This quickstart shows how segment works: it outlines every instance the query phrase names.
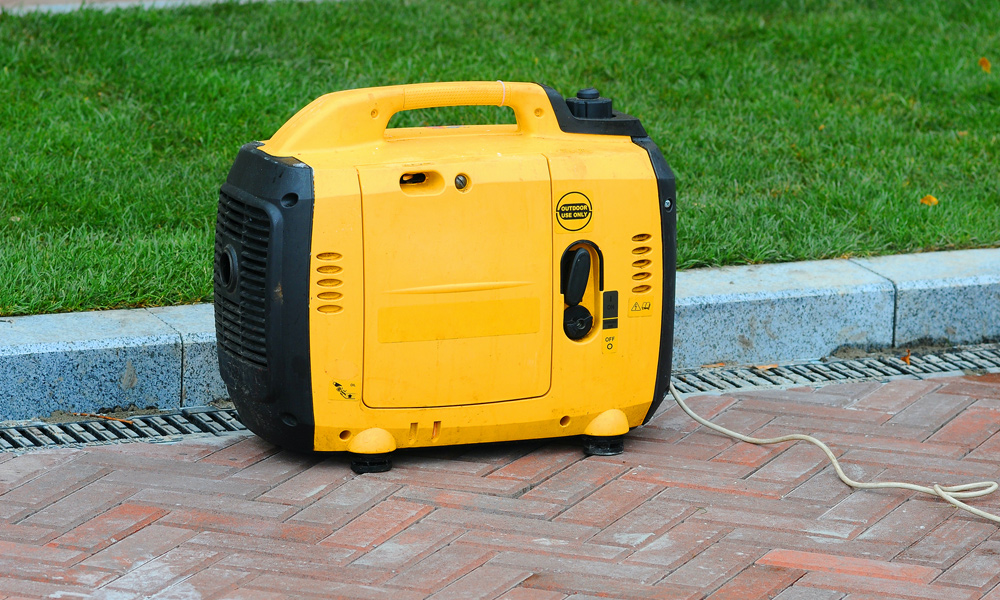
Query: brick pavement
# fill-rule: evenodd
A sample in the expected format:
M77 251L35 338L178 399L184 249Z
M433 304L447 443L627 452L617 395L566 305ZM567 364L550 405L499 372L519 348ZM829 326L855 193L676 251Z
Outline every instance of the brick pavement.
M840 484L818 449L801 444L762 448L737 443L699 428L668 401L651 423L629 434L624 456L584 458L573 441L526 442L399 453L393 472L355 476L342 455L329 458L291 454L249 436L191 438L179 443L133 444L0 455L0 598L212 599L329 598L580 600L599 597L628 598L829 600L878 598L1000 600L1000 534L996 525L961 512L942 502L903 491L853 491ZM851 476L949 484L1000 476L1000 375L991 375L692 397L691 407L743 432L766 436L791 430L819 435L833 447ZM1000 497L972 503L1000 513Z

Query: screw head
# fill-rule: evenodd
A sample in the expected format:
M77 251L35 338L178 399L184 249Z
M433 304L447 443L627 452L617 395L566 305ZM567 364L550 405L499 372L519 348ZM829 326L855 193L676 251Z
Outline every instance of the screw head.
M672 200L668 198L664 202L664 208L666 209L670 209L672 206Z
M466 188L468 184L468 177L463 174L458 174L455 179L455 185L458 190L462 190Z

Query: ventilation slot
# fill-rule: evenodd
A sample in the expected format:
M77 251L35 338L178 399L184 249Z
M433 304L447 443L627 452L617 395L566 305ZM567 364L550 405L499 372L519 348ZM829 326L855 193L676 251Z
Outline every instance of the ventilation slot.
M252 206L224 193L220 193L216 230L215 265L216 303L219 309L216 313L216 327L218 344L227 352L237 358L267 368L265 330L265 300L266 274L271 223L267 213L262 209ZM221 265L225 264L224 257L226 240L232 240L234 247L238 245L238 299L234 301L223 297Z
M342 291L333 291L342 287L343 283L342 277L343 267L337 263L343 258L343 254L332 252L326 252L315 255L318 263L315 270L320 278L316 283L322 290L316 296L316 310L321 313L329 315L338 314L344 311L343 306L335 302L342 300L343 296ZM334 274L339 278L330 278Z
M640 282L647 282L651 279L653 275L650 269L652 264L652 260L648 258L639 258L631 263L634 270L631 277L636 284ZM649 246L639 245L633 248L632 253L635 257L650 255L652 250ZM647 242L652 238L652 234L642 233L631 237L633 243L641 244ZM638 294L649 292L653 287L643 283L632 288L632 292Z

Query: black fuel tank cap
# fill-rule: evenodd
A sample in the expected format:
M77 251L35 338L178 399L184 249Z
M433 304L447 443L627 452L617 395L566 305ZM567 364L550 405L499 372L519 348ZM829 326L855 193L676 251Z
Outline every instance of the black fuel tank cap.
M579 90L575 98L567 98L566 103L572 115L579 119L607 119L612 118L613 114L612 107L612 99L601 97L599 91L595 88L586 88Z

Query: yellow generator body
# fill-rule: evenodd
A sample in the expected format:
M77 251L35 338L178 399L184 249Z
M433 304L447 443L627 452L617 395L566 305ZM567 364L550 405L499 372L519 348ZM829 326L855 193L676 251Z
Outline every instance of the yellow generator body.
M464 82L419 84L328 93L306 106L266 141L243 146L220 193L215 252L215 300L220 371L242 419L260 437L293 450L353 452L356 470L385 470L387 454L397 449L583 435L589 453L620 453L622 435L650 418L667 390L672 342L675 259L675 178L637 118L614 111L609 100L590 88L567 100L552 89L535 83ZM386 129L390 118L400 110L457 105L507 105L515 112L516 124Z

